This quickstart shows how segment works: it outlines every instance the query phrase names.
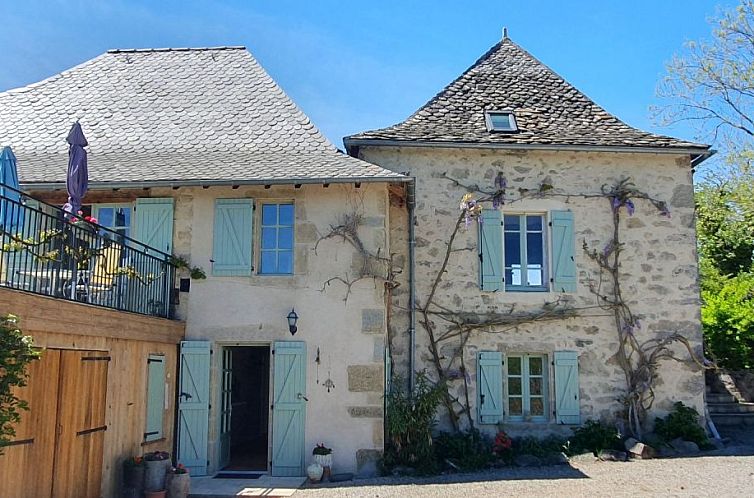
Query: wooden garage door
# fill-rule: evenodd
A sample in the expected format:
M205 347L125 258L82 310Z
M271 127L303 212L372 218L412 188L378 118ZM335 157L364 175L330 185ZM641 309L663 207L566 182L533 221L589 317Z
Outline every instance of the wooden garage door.
M53 482L53 497L58 498L84 498L100 496L104 438L106 428L106 398L108 358L107 353L88 351L63 351L61 355L60 370L58 416L58 437L56 443Z
M51 496L57 410L60 351L54 350L46 350L40 360L32 362L29 367L29 381L26 387L18 390L18 396L28 402L30 410L21 412L21 422L16 427L16 435L11 445L4 448L4 454L0 458L0 496L6 498L47 497Z
M31 364L28 384L18 395L29 402L30 412L22 412L22 419L13 442L0 459L0 496L4 498L96 498L100 495L104 436L106 428L105 416L108 357L106 352L93 351L46 350L40 360Z

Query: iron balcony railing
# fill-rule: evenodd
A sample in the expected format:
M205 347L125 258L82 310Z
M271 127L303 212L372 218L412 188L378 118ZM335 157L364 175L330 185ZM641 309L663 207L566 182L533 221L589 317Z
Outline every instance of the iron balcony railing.
M172 319L175 270L171 256L115 231L85 220L78 214L70 213L2 184L0 198L0 286L73 301L82 302L119 310Z

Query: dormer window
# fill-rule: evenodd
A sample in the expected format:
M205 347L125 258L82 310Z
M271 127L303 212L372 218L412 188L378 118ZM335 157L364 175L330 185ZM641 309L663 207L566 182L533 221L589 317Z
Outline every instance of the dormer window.
M485 111L485 118L488 131L493 132L514 132L518 131L515 117L512 111Z

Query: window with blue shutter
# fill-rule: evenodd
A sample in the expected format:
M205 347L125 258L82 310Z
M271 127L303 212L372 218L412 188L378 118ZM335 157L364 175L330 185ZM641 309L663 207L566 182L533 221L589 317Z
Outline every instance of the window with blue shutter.
M577 275L574 255L575 247L574 218L572 211L552 211L551 214L553 258L552 256L553 265L552 280L554 292L575 292L577 285Z
M154 441L163 437L163 420L165 409L165 355L149 355L147 362L147 388L146 411L146 422L144 436L144 441Z
M573 351L555 351L554 356L555 398L556 407L555 412L556 418L556 422L560 424L580 424L580 408L578 358L577 353Z
M502 360L502 352L481 351L478 355L477 384L477 404L480 424L495 424L499 422L503 415Z
M483 291L497 291L504 289L503 276L503 234L502 219L500 211L496 210L482 210L482 222L479 226L479 250L480 286Z
M252 244L253 200L249 199L217 199L215 203L215 213L213 241L213 260L212 273L216 276L250 276L252 271Z

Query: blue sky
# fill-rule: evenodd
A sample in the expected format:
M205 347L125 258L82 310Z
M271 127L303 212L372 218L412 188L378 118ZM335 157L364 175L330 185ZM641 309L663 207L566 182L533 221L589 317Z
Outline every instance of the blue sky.
M64 0L0 0L0 90L26 85L52 75L91 58L111 48L244 45L331 140L341 147L343 135L389 125L404 119L457 76L500 39L502 26L508 26L511 38L605 108L633 126L688 139L697 138L691 126L661 128L652 121L648 107L658 103L654 93L667 61L689 41L709 37L711 30L708 20L721 7L731 7L737 2L689 0L571 1L383 1L374 2L261 0L233 1L154 0L134 1Z

